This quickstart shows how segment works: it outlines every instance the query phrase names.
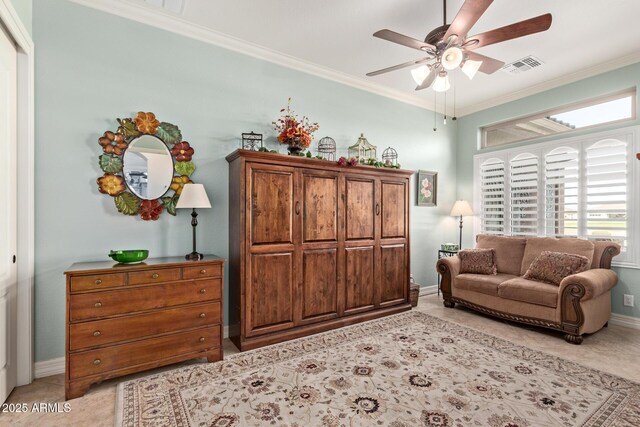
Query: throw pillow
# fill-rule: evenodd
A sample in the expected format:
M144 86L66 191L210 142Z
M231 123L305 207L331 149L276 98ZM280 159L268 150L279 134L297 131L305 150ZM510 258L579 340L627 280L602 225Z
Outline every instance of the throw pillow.
M478 274L493 275L497 274L497 269L495 261L495 250L491 248L485 248L481 249L470 249L461 251L458 255L461 263L460 270L461 274L467 273L474 274Z
M524 276L525 279L540 281L556 285L560 285L560 283L565 277L582 272L587 270L591 262L587 257L580 255L548 251L543 251L531 264Z

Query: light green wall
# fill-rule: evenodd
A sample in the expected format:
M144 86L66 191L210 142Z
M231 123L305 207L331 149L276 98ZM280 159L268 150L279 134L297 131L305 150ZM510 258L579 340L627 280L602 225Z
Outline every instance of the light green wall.
M458 128L457 161L457 197L468 200L473 200L473 156L478 153L479 127L537 112L578 101L612 93L625 89L640 85L640 62L629 66L570 84L466 116L459 119ZM623 294L636 294L636 300L640 301L640 269L615 268L619 276L619 283L612 291L612 309L614 313L640 318L640 303L633 308L622 306ZM464 239L468 246L473 244L472 227L465 228ZM636 124L640 124L640 118L633 122L627 122L622 125L612 125L599 128L597 131ZM569 134L573 136L593 132L588 130ZM535 140L536 143L558 137L542 138ZM640 167L640 163L634 163L632 167ZM638 222L638 217L629 219ZM525 146L527 143L516 144Z
M389 145L397 149L403 168L439 171L438 208L413 207L415 187L412 181L411 235L412 271L418 283L430 285L436 284L435 265L439 243L457 239L455 220L447 215L455 199L455 123L432 132L433 113L340 84L295 71L65 1L34 0L34 37L36 46L36 252L35 317L36 361L64 356L65 288L63 272L73 261L104 260L109 249L149 247L152 256L181 255L191 251L190 214L181 210L176 218L164 213L158 222L147 222L118 214L110 197L98 193L95 181L101 174L96 160L101 152L96 140L107 129L116 130L115 118L130 116L141 110L155 112L159 119L180 125L185 139L195 147L196 181L204 183L214 207L199 213L199 250L228 256L228 169L224 157L238 147L240 133L253 130L269 136L269 146L274 147L274 133L268 124L277 117L288 96L293 96L295 110L320 123L319 137L329 135L335 138L342 155L362 131L381 151Z
M32 34L32 0L9 0L18 14L20 19L30 34Z

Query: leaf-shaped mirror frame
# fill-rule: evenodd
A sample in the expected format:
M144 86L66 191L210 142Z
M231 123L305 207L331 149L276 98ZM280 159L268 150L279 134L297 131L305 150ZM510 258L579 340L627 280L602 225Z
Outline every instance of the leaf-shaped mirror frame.
M113 198L116 208L121 214L134 216L138 215L144 220L157 220L165 209L171 215L176 216L176 205L185 184L192 183L191 176L195 171L195 166L192 161L194 150L187 141L183 141L181 132L177 125L166 122L160 122L152 112L138 112L135 118L129 118L117 119L118 127L115 132L108 130L97 140L103 152L98 159L98 165L105 174L97 179L98 191ZM173 159L173 176L170 187L163 195L156 199L149 200L138 197L129 187L124 176L124 155L130 144L142 135L151 135L160 139L166 146Z

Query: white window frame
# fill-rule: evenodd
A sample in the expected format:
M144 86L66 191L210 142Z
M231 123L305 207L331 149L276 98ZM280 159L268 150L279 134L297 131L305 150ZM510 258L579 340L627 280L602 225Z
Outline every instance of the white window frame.
M480 136L479 147L481 150L488 149L498 149L512 145L532 140L557 136L563 137L577 131L582 131L610 125L619 124L636 120L637 116L637 88L634 87L606 95L585 100L550 109L540 112L480 127ZM632 113L631 117L592 125L548 135L543 135L520 139L497 145L487 146L487 133L493 130L523 122L531 121L599 104L624 98L631 97L632 105Z
M559 147L567 147L576 149L581 153L580 162L581 186L578 192L583 192L585 170L584 165L586 148L597 142L608 138L624 140L628 142L627 149L628 162L627 173L627 227L628 245L625 253L615 257L613 262L614 266L640 269L640 212L640 196L636 193L640 185L640 161L636 159L636 153L640 151L640 125L627 127L580 136L560 138L550 141L500 149L474 155L473 205L475 213L481 212L481 197L480 166L486 161L493 158L505 161L505 215L510 212L510 194L510 160L523 153L529 153L539 157L539 174L538 195L539 199L544 197L544 181L542 174L546 154ZM538 211L538 236L545 236L544 214L544 203L541 201ZM479 215L475 215L473 221L474 235L481 233L481 220ZM505 235L511 235L510 216L504 223ZM579 218L583 217L584 206L580 206L578 210L581 214ZM584 230L579 230L579 236L584 237ZM584 200L584 196L579 199Z

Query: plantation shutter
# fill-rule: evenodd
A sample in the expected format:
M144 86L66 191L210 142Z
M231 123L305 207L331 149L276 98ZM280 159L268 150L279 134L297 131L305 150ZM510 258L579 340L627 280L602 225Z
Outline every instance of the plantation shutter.
M627 178L628 173L627 166L628 148L626 142L615 139L605 139L586 148L586 238L593 240L615 240L625 249L627 245Z
M564 236L579 237L579 181L580 177L579 162L579 151L566 147L561 147L552 151L545 156L544 182L545 194L545 236L560 237Z
M538 184L539 164L538 157L532 154L527 153L518 155L510 161L510 202L509 206L510 214L510 229L511 235L525 235L534 236L538 234Z
M488 234L505 234L505 162L499 159L489 159L480 166L481 184L481 209L480 216L482 232Z

